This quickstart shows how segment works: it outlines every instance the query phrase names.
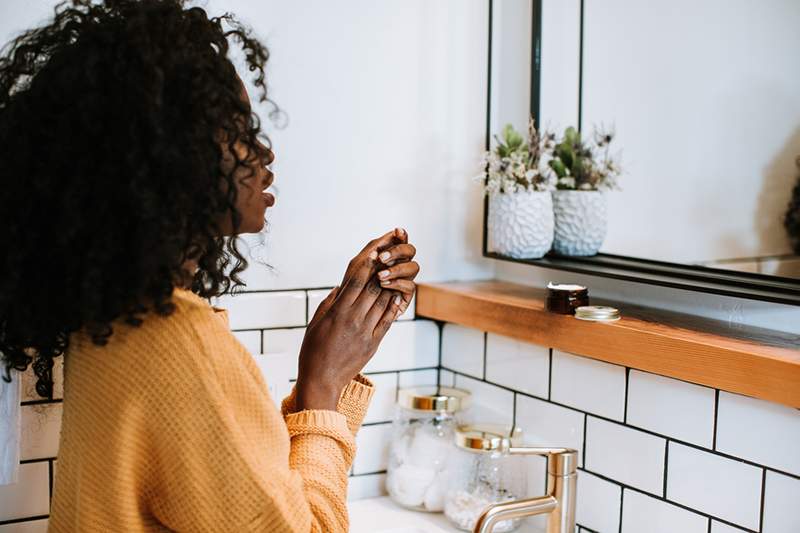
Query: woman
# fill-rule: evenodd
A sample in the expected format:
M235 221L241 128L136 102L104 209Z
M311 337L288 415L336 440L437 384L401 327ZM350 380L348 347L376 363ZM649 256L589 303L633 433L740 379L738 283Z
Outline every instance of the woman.
M263 135L229 56L229 39L240 44L262 101L267 99L263 73L268 51L231 16L209 19L201 8L184 9L180 0L79 0L58 7L53 22L17 37L0 57L0 174L6 202L0 212L0 346L6 374L34 365L39 395L51 396L53 358L65 355L64 409L58 467L50 521L52 531L346 531L346 478L354 453L354 438L372 394L371 384L359 374L397 315L405 310L415 289L415 251L403 230L395 230L369 243L349 264L340 287L327 297L311 320L301 349L297 384L279 414L251 357L228 330L224 312L211 308L206 299L236 287L247 263L230 236L262 230L266 209L275 203L270 193L272 150L259 141Z

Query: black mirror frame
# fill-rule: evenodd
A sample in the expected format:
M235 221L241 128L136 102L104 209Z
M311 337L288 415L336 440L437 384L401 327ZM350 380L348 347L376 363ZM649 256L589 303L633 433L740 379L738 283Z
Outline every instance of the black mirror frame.
M800 306L800 279L787 278L645 259L601 253L590 257L566 257L550 254L540 259L518 259L488 251L487 240L488 198L484 196L483 209L483 256L499 260L527 264L538 267L610 278L626 281L734 297ZM532 0L532 54L530 108L531 116L538 121L540 113L540 96L542 32L542 0ZM492 50L493 0L488 1L488 52L485 148L490 149L491 130ZM579 88L578 119L580 127L582 109L584 0L580 0Z

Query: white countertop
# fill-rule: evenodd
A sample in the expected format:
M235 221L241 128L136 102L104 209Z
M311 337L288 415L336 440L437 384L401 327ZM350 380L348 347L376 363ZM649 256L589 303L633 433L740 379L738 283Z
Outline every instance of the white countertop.
M352 501L348 503L350 518L350 533L456 533L461 531L451 525L442 513L435 513L417 512L405 509L392 502L389 497L370 498ZM531 519L526 519L515 533L542 533L544 529L544 521L542 517Z

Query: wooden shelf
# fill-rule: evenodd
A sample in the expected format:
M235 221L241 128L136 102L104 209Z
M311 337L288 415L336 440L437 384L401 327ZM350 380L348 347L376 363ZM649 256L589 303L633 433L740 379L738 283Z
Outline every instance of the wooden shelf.
M533 287L498 281L421 284L417 289L416 316L454 323L585 356L608 362L800 408L800 336L759 328L745 326L593 298L591 304L611 305L620 309L623 319L612 323L593 323L547 312L544 308L544 291Z

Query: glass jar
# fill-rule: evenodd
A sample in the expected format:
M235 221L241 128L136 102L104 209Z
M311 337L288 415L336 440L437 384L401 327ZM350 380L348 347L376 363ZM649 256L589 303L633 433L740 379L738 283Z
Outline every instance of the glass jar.
M464 390L445 387L428 386L403 389L399 391L390 449L386 483L387 491L394 502L409 509L432 512L442 512L445 486L445 471L446 463L454 448L453 442L458 415L469 406L470 393Z
M526 472L520 456L508 454L513 442L516 446L521 434L518 429L506 430L496 427L480 426L464 426L456 428L455 437L456 450L448 464L444 508L445 515L454 526L465 531L473 531L478 519L488 506L524 498L526 494L527 484ZM510 519L496 523L493 532L500 533L512 531L520 525L520 519Z

